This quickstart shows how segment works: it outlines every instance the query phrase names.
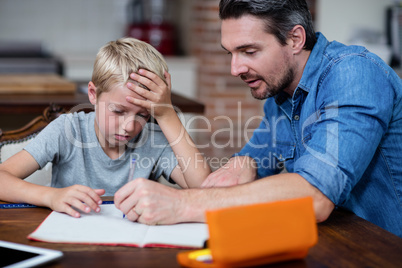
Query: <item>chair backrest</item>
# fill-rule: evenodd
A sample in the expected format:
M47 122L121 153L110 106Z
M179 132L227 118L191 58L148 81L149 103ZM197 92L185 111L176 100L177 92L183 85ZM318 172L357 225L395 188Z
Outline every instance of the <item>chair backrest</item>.
M3 162L11 156L20 151L44 128L53 120L66 111L63 108L55 104L51 104L50 106L45 109L42 115L35 118L26 125L16 130L5 131L3 132L0 128L0 163ZM51 181L51 162L43 168L35 172L24 180L38 184L45 185L49 186Z

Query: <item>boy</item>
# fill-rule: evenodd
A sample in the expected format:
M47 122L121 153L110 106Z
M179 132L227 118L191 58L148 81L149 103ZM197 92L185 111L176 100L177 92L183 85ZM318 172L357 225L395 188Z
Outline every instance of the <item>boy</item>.
M90 102L94 105L96 111L86 114L84 112L62 115L51 123L23 150L0 164L0 200L28 203L48 207L56 211L64 212L74 217L81 217L77 209L87 213L93 210L99 213L101 201L100 195L112 195L128 181L129 168L131 159L136 158L134 177L142 177L155 180L162 175L173 180L183 188L199 187L210 171L203 158L192 142L174 110L170 98L171 81L167 66L161 54L148 44L132 38L121 38L102 47L97 55L94 66L92 80L88 85L88 94ZM32 184L22 180L38 169L44 166L49 162L53 163L51 187ZM151 115L158 121L159 125L149 122Z

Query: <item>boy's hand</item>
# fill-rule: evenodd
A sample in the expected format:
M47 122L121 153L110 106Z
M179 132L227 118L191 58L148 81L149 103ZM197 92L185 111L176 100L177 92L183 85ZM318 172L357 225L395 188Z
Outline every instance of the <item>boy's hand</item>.
M92 189L89 187L81 185L74 185L69 187L63 188L55 188L50 197L49 203L49 207L53 210L60 212L63 212L69 215L77 218L80 217L80 213L73 209L73 207L78 209L83 212L88 213L92 210L96 212L100 211L99 205L103 203L100 197L105 193L105 189Z
M167 84L157 75L152 72L143 69L139 69L138 73L134 73L130 74L131 79L147 87L147 89L133 83L127 83L127 88L133 91L139 95L145 98L147 100L142 100L129 96L125 97L128 102L142 107L148 110L148 111L156 120L160 119L165 116L169 116L170 112L175 112L171 100L171 77L169 73L165 72L165 76Z

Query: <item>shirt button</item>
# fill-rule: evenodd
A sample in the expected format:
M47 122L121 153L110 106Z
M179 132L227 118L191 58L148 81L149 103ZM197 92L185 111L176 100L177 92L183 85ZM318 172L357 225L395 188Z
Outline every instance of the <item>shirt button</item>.
M294 118L294 120L298 121L300 119L299 115L295 115Z

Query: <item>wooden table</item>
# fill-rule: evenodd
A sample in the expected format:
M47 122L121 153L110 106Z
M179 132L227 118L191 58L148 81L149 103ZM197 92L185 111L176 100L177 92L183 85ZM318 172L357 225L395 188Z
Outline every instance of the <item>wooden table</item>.
M29 114L40 115L46 107L48 107L50 103L54 103L64 107L65 109L69 110L79 104L89 104L89 100L87 94L79 93L73 94L0 94L0 115L20 114ZM205 108L203 104L199 102L172 92L172 102L182 113L203 113Z
M303 260L273 264L268 267L388 267L402 267L402 239L364 220L349 212L343 211L334 211L327 221L318 225L319 237L318 244L310 249L308 256ZM27 235L34 231L51 211L45 208L25 208L23 209L0 209L0 240L8 241L63 251L64 255L61 260L47 265L46 267L173 267L180 267L176 261L176 254L182 250L178 249L156 248L140 248L117 246L105 246L47 243L27 240Z

